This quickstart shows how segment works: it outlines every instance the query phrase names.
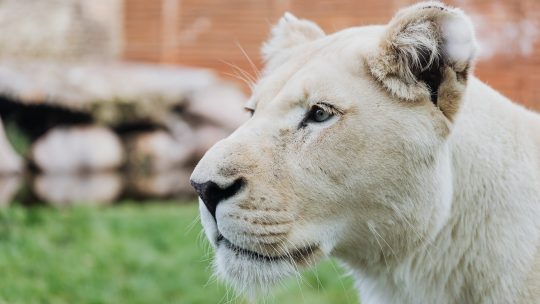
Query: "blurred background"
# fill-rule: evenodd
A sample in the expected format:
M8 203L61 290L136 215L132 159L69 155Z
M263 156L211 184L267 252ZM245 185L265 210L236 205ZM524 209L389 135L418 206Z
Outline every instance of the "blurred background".
M256 71L262 67L259 50L271 27L285 11L315 21L328 33L352 26L386 23L398 9L417 1L395 0L334 1L309 0L0 0L0 271L5 279L0 280L0 303L199 303L244 302L211 278L211 253L199 232L196 201L188 180L193 167L208 148L229 134L249 117L241 107L250 93L246 83L255 79ZM515 101L540 111L540 0L453 0L446 3L463 8L471 17L476 28L480 51L475 75ZM335 262L331 261L291 281L265 302L298 303L354 303L358 301L351 283Z

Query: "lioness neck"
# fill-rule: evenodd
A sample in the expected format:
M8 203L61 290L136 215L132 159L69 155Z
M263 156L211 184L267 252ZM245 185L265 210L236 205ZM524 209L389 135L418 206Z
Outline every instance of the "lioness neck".
M453 173L453 196L450 214L432 242L413 251L395 263L373 268L354 266L362 303L529 303L540 301L540 255L537 250L540 218L540 116L514 104L475 78L471 78L458 116L448 142Z

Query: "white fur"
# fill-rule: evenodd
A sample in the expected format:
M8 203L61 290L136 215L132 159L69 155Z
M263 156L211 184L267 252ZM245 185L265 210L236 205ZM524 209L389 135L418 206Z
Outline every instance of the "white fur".
M530 293L534 286L528 277L538 278L539 273L531 273L537 260L540 210L539 147L531 141L531 132L540 125L540 118L511 103L474 78L469 85L463 108L449 142L449 148L452 152L453 194L452 211L447 220L441 222L442 227L430 241L392 267L386 269L355 270L362 303L535 303L539 300L538 293Z
M460 16L449 16L442 21L441 25L444 42L444 51L446 55L456 66L463 67L469 63L475 56L477 48L473 34L473 27L469 19L470 18L464 18L460 11Z

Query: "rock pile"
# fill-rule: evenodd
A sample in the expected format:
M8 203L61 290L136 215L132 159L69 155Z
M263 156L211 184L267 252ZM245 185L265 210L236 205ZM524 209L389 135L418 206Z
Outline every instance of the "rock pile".
M249 117L242 108L246 96L232 84L223 81L207 70L122 63L73 65L69 64L51 64L47 62L26 62L2 61L0 65L0 116L28 135L30 146L25 155L16 155L0 126L0 175L9 175L30 167L39 173L32 183L37 198L61 204L70 201L111 201L126 193L136 197L169 197L189 193L188 178L194 164L212 144L228 135ZM116 172L121 172L131 178L120 178ZM63 111L58 116L54 111ZM93 194L86 195L84 189Z
M24 196L18 195L17 199L43 200L62 205L71 203L95 202L106 203L124 197L164 197L181 195L190 189L188 179L193 165L212 144L229 134L248 117L242 108L245 96L237 87L222 80L209 70L171 66L121 62L122 28L122 0L58 0L52 1L30 0L0 0L0 23L3 27L0 37L0 205L12 200L24 181L33 192ZM21 174L30 178L21 178Z

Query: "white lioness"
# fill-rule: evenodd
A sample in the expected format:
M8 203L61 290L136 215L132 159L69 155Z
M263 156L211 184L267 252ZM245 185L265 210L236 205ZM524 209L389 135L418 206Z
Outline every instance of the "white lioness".
M201 198L200 211L205 232L216 250L215 267L218 274L241 291L251 292L262 289L296 272L298 267L311 265L328 256L337 257L354 273L363 303L540 303L540 116L516 105L471 75L476 46L471 23L461 10L431 2L418 4L400 11L387 25L350 28L328 36L314 23L287 14L279 21L263 50L267 65L247 106L254 111L254 116L230 136L209 150L193 172L192 181Z

